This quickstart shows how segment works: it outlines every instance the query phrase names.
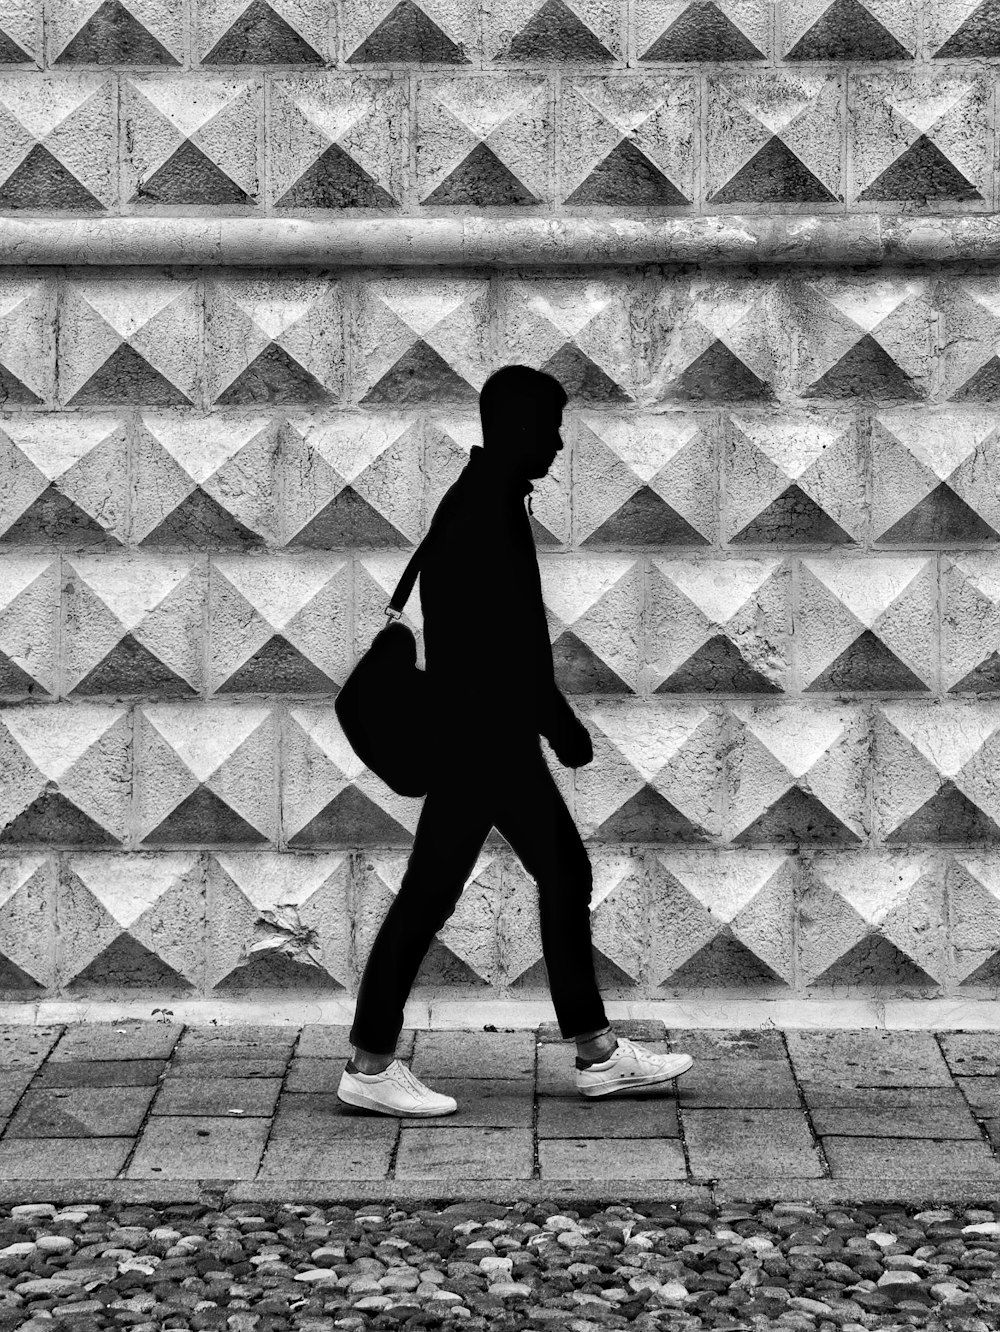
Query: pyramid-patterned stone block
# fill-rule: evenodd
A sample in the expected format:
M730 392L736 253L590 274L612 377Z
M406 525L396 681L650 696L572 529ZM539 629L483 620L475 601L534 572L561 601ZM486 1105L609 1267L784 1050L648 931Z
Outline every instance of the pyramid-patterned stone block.
M37 72L26 82L22 75L0 75L0 210L66 211L98 215L113 206L116 196L114 153L115 129L112 79L102 74L68 72L53 76Z
M137 422L131 492L132 541L146 549L215 550L247 550L280 541L281 524L277 496L278 443L281 423L259 413L220 414L197 418L173 412L143 413Z
M178 80L173 76L155 75L121 80L122 113L130 124L123 159L123 202L138 206L212 206L226 209L256 204L259 187L258 140L262 136L263 90L261 80L200 75Z
M732 703L727 706L732 737L725 758L726 802L725 836L738 844L775 843L779 844L853 846L865 839L865 785L868 760L868 726L864 710L861 706L790 702L777 703Z
M217 996L244 997L270 991L319 994L343 990L350 979L351 907L350 894L350 858L344 853L296 855L274 852L218 852L209 857L208 884L207 988Z
M52 398L55 364L56 284L44 272L23 274L9 269L0 278L0 404L5 409L41 406Z
M477 0L410 0L354 0L340 11L340 29L343 57L350 66L437 64L448 66L468 65L477 52L480 5Z
M15 65L35 62L39 44L40 28L40 16L32 0L14 0L5 7L3 19L0 25L0 64Z
M161 277L141 268L129 272L127 276L76 276L67 282L60 304L57 351L59 396L63 405L74 408L123 405L158 407L200 405L199 364L190 351L201 339L202 313L198 279L193 274Z
M641 62L699 63L704 62L757 61L765 59L771 48L771 7L763 0L646 0L632 11L636 58Z
M927 55L936 60L963 60L1000 55L1000 29L997 22L1000 15L996 0L947 0L924 11L924 35Z
M0 558L0 697L11 699L52 696L55 692L55 672L58 635L59 561L47 555L4 554Z
M887 845L918 843L983 846L1000 840L1000 800L997 796L995 775L1000 747L1000 704L992 701L935 701L927 703L904 701L877 704L874 717L873 778L875 815L878 835Z
M487 0L482 6L485 54L488 60L519 65L544 64L599 64L621 59L624 53L621 8L611 0L508 0L503 5L496 0Z
M863 539L867 520L864 465L860 434L854 414L831 412L820 414L733 412L724 423L722 439L725 482L725 530L727 540L737 546L843 546Z
M709 75L708 95L706 203L742 212L786 206L813 213L843 200L841 153L843 129L841 76L831 70L792 70L728 72Z
M55 65L94 64L177 67L185 63L187 14L184 0L54 0L47 9L46 22L49 63Z
M941 631L942 687L949 694L991 695L1000 691L1000 560L992 553L962 552L944 558L942 573L942 627Z
M308 406L337 399L342 391L344 360L340 284L331 277L291 271L263 276L228 272L213 279L207 296L206 323L206 369L209 399L217 407L244 407L280 404Z
M270 203L282 210L361 208L381 211L399 209L404 190L403 163L407 109L404 82L398 78L353 76L348 78L324 74L276 76L270 80L268 138Z
M795 619L800 686L806 694L870 692L936 692L938 668L938 642L934 624L937 595L937 571L935 558L924 555L902 556L834 556L801 558Z
M593 737L594 763L575 771L575 817L582 834L594 842L625 844L703 843L720 834L719 771L720 717L718 711L698 704L671 700L667 703L642 706L637 703L586 703L580 700L575 707Z
M40 704L0 709L0 846L47 846L114 847L123 845L129 821L132 720L126 707L91 704Z
M352 333L354 347L351 398L367 407L397 408L419 403L475 405L489 368L486 339L489 325L489 285L479 277L424 278L408 276L364 281L358 293L357 313Z
M669 208L689 205L695 196L694 177L696 150L695 121L697 86L693 76L652 77L608 75L599 77L563 78L558 105L560 134L557 151L560 174L560 191L564 204L582 207L613 207L618 211L641 207Z
M912 60L916 47L917 8L908 0L785 0L779 8L782 29L779 46L786 61L879 61Z
M552 646L556 683L567 694L626 695L637 691L641 664L640 613L642 598L642 561L627 556L610 554L566 557L555 554L539 557L541 585Z
M940 354L940 372L943 382L942 396L953 402L965 405L995 402L1000 396L1000 281L991 271L982 268L942 284L939 290L937 303L947 330L947 341Z
M119 547L126 541L127 471L128 443L125 422L112 416L20 415L6 417L0 424L0 542L5 547Z
M972 69L929 67L851 73L848 92L852 180L849 199L856 206L882 207L898 213L901 204L938 210L985 211L991 206L993 169L988 114L991 80Z
M989 987L994 995L1000 976L1000 857L995 849L989 848L970 853L954 852L948 856L946 879L949 913L949 941L951 946L954 976L960 986L974 994L976 987Z
M52 984L53 976L56 866L54 857L38 852L0 858L0 995L12 1000L26 1000L37 996Z
M197 702L150 704L139 709L137 720L137 837L145 849L176 846L265 846L277 839L276 720L274 709L254 703Z
M499 77L476 75L458 78L428 75L418 80L416 98L417 197L424 206L491 208L529 207L553 202L552 168L553 100L550 84L543 75L515 72Z
M232 555L211 558L209 627L210 643L210 690L216 694L336 694L352 663L349 627L352 579L351 561L343 557Z
M329 5L319 0L198 0L198 28L193 40L201 64L210 66L247 64L258 65L322 65L330 58L329 39Z
M811 856L803 865L803 882L796 906L800 977L807 987L853 995L860 989L906 988L907 993L935 995L947 976L946 909L943 866L939 854L932 851L879 851L866 849Z
M145 855L104 853L69 855L62 866L57 899L59 938L57 961L59 983L70 995L148 993L159 999L189 997L201 990L204 967L205 891L203 858L194 853Z
M762 997L783 995L794 982L793 908L794 860L781 850L652 849L649 855L651 961L649 979L660 995L698 990L736 990Z
M411 843L421 807L420 799L398 796L357 758L340 726L332 704L290 705L285 723L281 799L283 840L291 850L308 850L316 847L403 846Z
M791 572L787 561L778 558L756 559L670 559L650 557L647 599L648 664L645 673L651 691L658 694L779 693L786 687L790 646L790 592Z
M140 554L66 556L63 568L63 692L71 697L137 695L143 697L191 697L202 688L202 628L206 599L206 570L202 562L188 556L175 557Z

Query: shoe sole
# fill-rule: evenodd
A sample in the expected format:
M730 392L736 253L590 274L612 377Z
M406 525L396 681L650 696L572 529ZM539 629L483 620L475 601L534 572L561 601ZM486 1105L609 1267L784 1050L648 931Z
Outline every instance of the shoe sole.
M360 1092L342 1088L338 1089L337 1096L338 1100L352 1107L371 1111L386 1115L398 1117L440 1117L455 1113L458 1108L444 1110L428 1109L414 1109L410 1110L394 1107L389 1107L382 1103L374 1101Z
M686 1073L693 1065L693 1058L688 1055L688 1061L685 1066L676 1071L646 1078L637 1078L626 1081L616 1080L605 1085L600 1085L577 1088L584 1097L592 1098L616 1093L620 1094L642 1089L672 1081Z

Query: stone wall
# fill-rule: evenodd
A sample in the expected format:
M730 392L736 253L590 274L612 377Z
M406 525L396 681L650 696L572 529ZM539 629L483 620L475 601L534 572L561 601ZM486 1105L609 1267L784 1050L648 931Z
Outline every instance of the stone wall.
M552 370L571 392L563 454L535 492L533 520L558 678L593 734L595 762L573 774L550 762L592 853L595 962L607 998L997 997L1000 969L1000 302L996 113L1000 2L762 0L483 0L250 0L7 0L0 8L0 1001L350 996L405 865L421 802L397 797L353 757L332 704L442 496L478 439L476 392L494 367L516 361ZM415 995L545 997L534 885L496 832L419 974ZM419 596L405 617L420 636Z

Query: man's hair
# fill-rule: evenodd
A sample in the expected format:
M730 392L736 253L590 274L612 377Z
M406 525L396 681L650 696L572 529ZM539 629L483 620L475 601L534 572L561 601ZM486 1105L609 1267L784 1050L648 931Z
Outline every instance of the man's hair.
M547 373L521 365L508 365L493 373L485 382L481 390L479 403L481 420L485 431L490 426L504 423L537 409L560 410L567 404L568 395L557 379Z

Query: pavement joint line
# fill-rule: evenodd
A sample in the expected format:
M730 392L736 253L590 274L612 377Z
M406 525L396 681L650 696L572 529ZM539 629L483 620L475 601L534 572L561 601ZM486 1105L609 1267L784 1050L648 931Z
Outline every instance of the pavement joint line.
M287 1053L285 1066L281 1078L281 1085L269 1118L269 1126L261 1150L257 1165L258 1173L264 1163L274 1131L278 1108L285 1090L288 1077L305 1029L304 1023L299 1029Z
M791 1074L805 1117L807 1127L823 1171L823 1178L833 1179L833 1171L830 1163L821 1137L815 1128L810 1108L803 1090L788 1043L786 1031L782 1030L780 1034L786 1058Z

